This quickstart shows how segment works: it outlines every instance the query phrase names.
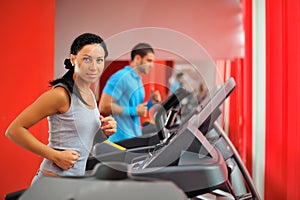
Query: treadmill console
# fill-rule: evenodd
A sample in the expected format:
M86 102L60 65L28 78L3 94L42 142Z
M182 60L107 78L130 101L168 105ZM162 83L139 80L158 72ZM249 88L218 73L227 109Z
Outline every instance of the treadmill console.
M209 121L210 116L218 110L220 106L226 99L228 97L235 87L235 81L231 78L224 83L213 95L209 96L200 104L194 109L193 114L188 120L186 120L178 130L170 135L164 142L157 146L157 149L152 152L147 158L142 161L138 162L132 164L133 169L144 169L154 167L160 167L176 165L178 164L181 154L186 151L190 152L194 152L201 155L206 156L212 157L214 149L208 142L203 134L199 129L205 123L214 123Z

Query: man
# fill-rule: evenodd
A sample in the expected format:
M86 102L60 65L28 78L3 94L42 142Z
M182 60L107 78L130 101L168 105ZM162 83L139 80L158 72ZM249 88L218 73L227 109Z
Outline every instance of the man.
M140 122L140 117L146 116L147 112L153 104L159 103L161 100L160 92L156 91L152 92L148 101L149 102L144 102L145 93L143 84L141 78L141 74L148 74L150 69L153 67L155 57L153 48L148 43L140 43L133 47L131 54L131 60L130 65L126 66L112 75L107 82L102 93L99 105L100 112L106 114L111 114L117 122L117 132L113 135L109 137L109 141L116 142L134 137L141 136L142 132Z
M176 74L175 80L171 87L170 92L171 94L175 92L179 87L183 87L185 79L184 81L184 73L182 72L180 72Z

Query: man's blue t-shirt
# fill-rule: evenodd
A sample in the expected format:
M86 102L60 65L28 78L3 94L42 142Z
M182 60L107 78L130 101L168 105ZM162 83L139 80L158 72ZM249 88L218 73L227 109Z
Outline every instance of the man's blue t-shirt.
M175 81L172 86L170 90L171 93L174 93L180 86L179 82L177 81Z
M126 66L126 67L118 71L110 77L105 86L102 92L109 95L115 99L115 103L123 107L123 111L122 115L112 115L117 122L117 132L109 137L109 141L114 142L134 137L141 136L142 134L140 123L140 118L137 114L136 107L144 101L145 93L143 85L141 78L131 66Z

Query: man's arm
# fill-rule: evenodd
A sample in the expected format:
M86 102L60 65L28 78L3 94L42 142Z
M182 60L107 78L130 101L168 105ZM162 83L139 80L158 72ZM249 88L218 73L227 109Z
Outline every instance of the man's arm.
M108 115L113 113L113 114L117 115L121 115L123 111L123 108L115 103L115 99L109 95L105 93L102 93L101 98L99 104L99 109L101 113Z
M137 107L122 107L119 105L115 103L115 99L109 95L105 93L102 93L101 98L99 104L99 108L100 112L107 115L111 114L118 115L122 115L141 116L146 116L147 112L147 108L146 103L139 104Z

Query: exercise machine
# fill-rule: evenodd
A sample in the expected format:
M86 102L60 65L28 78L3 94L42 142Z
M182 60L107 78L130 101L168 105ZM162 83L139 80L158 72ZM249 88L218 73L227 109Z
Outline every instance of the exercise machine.
M138 200L143 199L147 200L160 199L185 200L188 199L184 192L172 182L163 180L130 177L128 174L128 164L111 162L110 163L100 164L97 165L91 174L79 177L44 177L38 180L35 184L25 191L19 199L22 200L41 200L39 199L48 200L58 199L75 200L95 200L102 199L117 200L121 199L126 200Z
M92 152L93 156L89 157L88 162L87 160L86 170L92 170L96 163L97 163L101 160L102 162L109 161L116 161L128 163L132 161L135 157L146 156L150 152L154 150L161 141L162 140L160 131L164 128L169 130L173 130L179 128L179 124L177 123L175 119L177 115L181 100L185 98L189 93L186 89L182 88L178 88L175 92L168 97L163 103L157 106L154 116L155 128L152 133L148 133L139 137L132 138L115 143L109 142L105 136L101 133L97 133L98 137L97 142L94 146ZM102 159L100 155L105 155Z
M179 128L173 131L163 128L160 129L158 133L161 142L146 155L141 156L135 155L131 157L121 156L119 158L118 153L110 153L97 156L97 159L102 162L106 162L111 160L129 163L130 169L130 174L134 177L152 178L172 181L177 185L186 193L189 198L205 198L205 195L214 195L217 197L225 197L229 199L260 199L257 191L246 168L234 147L226 135L218 125L216 120L221 113L220 106L231 93L235 86L235 81L231 78L215 92L190 112L190 116L183 121Z

